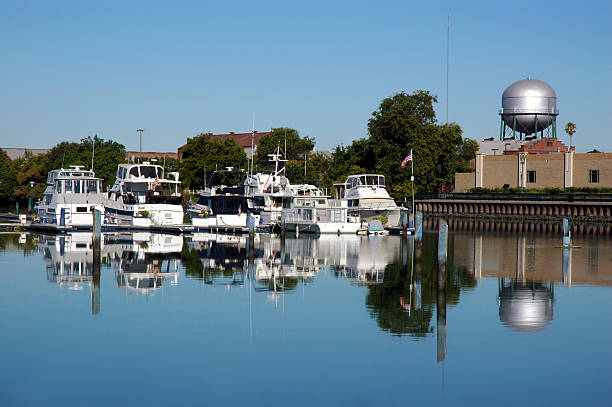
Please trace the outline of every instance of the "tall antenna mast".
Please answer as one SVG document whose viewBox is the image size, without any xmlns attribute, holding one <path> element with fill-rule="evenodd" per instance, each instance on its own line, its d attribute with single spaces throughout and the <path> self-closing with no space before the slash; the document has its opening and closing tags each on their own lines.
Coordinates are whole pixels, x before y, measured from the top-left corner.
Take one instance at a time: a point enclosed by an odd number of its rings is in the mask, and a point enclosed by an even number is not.
<svg viewBox="0 0 612 407">
<path fill-rule="evenodd" d="M 95 140 L 97 136 L 97 134 L 96 134 L 93 139 L 92 142 L 92 158 L 91 169 L 93 172 L 94 168 L 94 164 L 95 148 Z"/>
<path fill-rule="evenodd" d="M 449 60 L 450 38 L 450 14 L 448 14 L 447 19 L 447 42 L 446 57 L 447 61 L 446 66 L 446 124 L 448 124 L 449 101 Z"/>
<path fill-rule="evenodd" d="M 253 175 L 254 159 L 254 137 L 255 133 L 254 120 L 255 115 L 253 111 L 252 116 L 252 129 L 251 148 L 251 166 L 250 173 L 251 177 Z"/>
</svg>

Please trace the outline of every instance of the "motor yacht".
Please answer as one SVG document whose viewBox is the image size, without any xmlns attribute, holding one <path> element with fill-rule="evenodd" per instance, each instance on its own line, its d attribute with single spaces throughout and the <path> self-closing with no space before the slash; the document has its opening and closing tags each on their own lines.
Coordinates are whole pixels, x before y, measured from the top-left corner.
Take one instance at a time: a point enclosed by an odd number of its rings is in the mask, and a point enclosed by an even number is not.
<svg viewBox="0 0 612 407">
<path fill-rule="evenodd" d="M 291 205 L 293 194 L 289 180 L 285 175 L 285 167 L 278 165 L 287 161 L 280 158 L 280 150 L 277 146 L 277 152 L 274 154 L 269 154 L 270 162 L 274 162 L 275 167 L 273 173 L 259 173 L 250 174 L 244 182 L 244 192 L 247 198 L 251 199 L 253 213 L 260 215 L 259 225 L 272 225 L 280 222 L 283 209 L 288 209 Z"/>
<path fill-rule="evenodd" d="M 284 226 L 287 232 L 293 232 L 298 235 L 301 233 L 308 233 L 323 234 L 327 233 L 340 234 L 356 234 L 361 227 L 361 221 L 358 214 L 353 214 L 349 215 L 347 203 L 340 200 L 333 200 L 317 188 L 301 188 L 293 198 L 290 208 L 283 210 L 281 221 L 281 226 Z"/>
<path fill-rule="evenodd" d="M 47 185 L 42 198 L 34 208 L 42 223 L 54 223 L 64 226 L 93 226 L 93 211 L 98 210 L 104 213 L 104 194 L 102 190 L 102 180 L 96 177 L 94 172 L 90 170 L 84 170 L 83 166 L 74 165 L 67 169 L 62 168 L 50 171 L 47 177 Z"/>
<path fill-rule="evenodd" d="M 165 177 L 165 172 L 162 166 L 146 162 L 139 164 L 119 164 L 116 179 L 108 194 L 105 204 L 106 216 L 112 223 L 147 227 L 148 226 L 179 225 L 183 223 L 183 211 L 179 176 L 179 172 L 170 172 L 171 179 Z"/>
<path fill-rule="evenodd" d="M 335 192 L 335 197 L 346 203 L 349 215 L 359 216 L 363 220 L 369 223 L 376 219 L 381 220 L 387 226 L 399 226 L 401 219 L 401 213 L 404 208 L 397 206 L 395 202 L 389 195 L 386 188 L 384 175 L 374 174 L 361 174 L 359 175 L 350 175 L 344 183 L 338 184 L 334 184 Z"/>
<path fill-rule="evenodd" d="M 238 181 L 243 181 L 247 173 L 243 170 L 234 170 L 230 166 L 226 169 L 213 172 L 211 178 L 211 186 L 205 186 L 204 190 L 200 192 L 198 201 L 189 205 L 187 212 L 194 226 L 215 228 L 224 227 L 247 227 L 247 218 L 250 213 L 253 217 L 256 225 L 259 221 L 259 213 L 253 209 L 249 199 L 244 195 L 244 187 L 238 186 L 231 180 L 232 176 L 236 182 L 236 177 L 242 178 Z"/>
</svg>

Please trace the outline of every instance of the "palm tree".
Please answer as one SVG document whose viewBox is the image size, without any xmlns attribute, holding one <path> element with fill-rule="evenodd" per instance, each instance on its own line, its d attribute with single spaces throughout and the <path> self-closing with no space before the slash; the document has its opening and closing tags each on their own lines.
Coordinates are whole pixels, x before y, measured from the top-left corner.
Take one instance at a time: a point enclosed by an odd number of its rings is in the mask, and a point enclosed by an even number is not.
<svg viewBox="0 0 612 407">
<path fill-rule="evenodd" d="M 570 150 L 571 152 L 572 142 L 572 136 L 575 134 L 576 130 L 576 124 L 572 123 L 573 122 L 568 122 L 565 127 L 565 132 L 569 135 L 570 139 Z"/>
</svg>

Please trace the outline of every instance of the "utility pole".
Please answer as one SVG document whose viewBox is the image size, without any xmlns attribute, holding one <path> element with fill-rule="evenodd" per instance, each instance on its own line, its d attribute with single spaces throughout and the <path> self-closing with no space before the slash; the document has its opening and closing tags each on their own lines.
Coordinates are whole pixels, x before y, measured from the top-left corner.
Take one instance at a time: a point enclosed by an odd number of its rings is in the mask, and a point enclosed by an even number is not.
<svg viewBox="0 0 612 407">
<path fill-rule="evenodd" d="M 144 130 L 145 129 L 137 129 L 137 132 L 141 133 L 140 134 L 140 151 L 142 154 L 142 134 Z"/>
</svg>

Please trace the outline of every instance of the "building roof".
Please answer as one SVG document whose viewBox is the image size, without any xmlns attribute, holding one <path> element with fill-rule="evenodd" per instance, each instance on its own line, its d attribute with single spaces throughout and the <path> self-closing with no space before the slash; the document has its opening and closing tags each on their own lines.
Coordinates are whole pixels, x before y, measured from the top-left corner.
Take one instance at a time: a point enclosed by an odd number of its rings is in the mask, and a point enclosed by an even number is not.
<svg viewBox="0 0 612 407">
<path fill-rule="evenodd" d="M 137 158 L 161 158 L 178 159 L 178 153 L 174 152 L 148 152 L 130 151 L 126 151 L 126 159 L 131 160 L 132 157 Z"/>
<path fill-rule="evenodd" d="M 250 148 L 251 146 L 253 132 L 244 133 L 240 133 L 230 132 L 229 133 L 217 134 L 212 134 L 210 138 L 215 138 L 223 140 L 230 138 L 234 139 L 234 140 L 239 147 L 246 148 Z M 270 132 L 260 132 L 254 131 L 253 144 L 256 145 L 259 143 L 260 138 L 266 135 L 270 134 Z M 186 145 L 186 144 L 179 147 L 178 150 L 181 151 Z"/>
<path fill-rule="evenodd" d="M 34 155 L 43 155 L 49 153 L 50 149 L 15 148 L 1 148 L 7 155 L 10 160 L 13 160 L 25 157 L 27 151 Z"/>
</svg>

